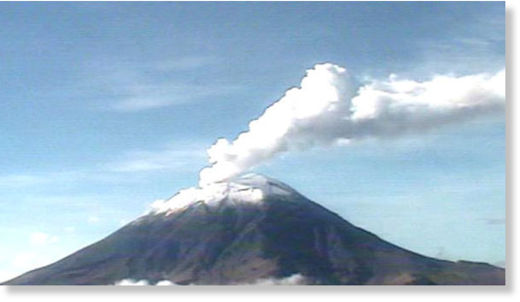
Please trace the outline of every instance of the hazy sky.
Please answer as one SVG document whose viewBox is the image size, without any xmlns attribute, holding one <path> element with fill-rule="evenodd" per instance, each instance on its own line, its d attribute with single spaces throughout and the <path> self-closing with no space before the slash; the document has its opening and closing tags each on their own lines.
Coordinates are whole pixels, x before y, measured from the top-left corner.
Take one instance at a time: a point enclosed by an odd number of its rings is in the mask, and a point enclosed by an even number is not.
<svg viewBox="0 0 520 302">
<path fill-rule="evenodd" d="M 170 197 L 180 189 L 197 184 L 199 170 L 207 164 L 205 150 L 219 137 L 232 139 L 290 87 L 297 85 L 307 70 L 317 63 L 330 62 L 346 67 L 357 83 L 386 78 L 391 74 L 416 80 L 429 80 L 434 74 L 465 75 L 484 72 L 495 73 L 504 67 L 504 6 L 503 2 L 443 3 L 369 3 L 0 3 L 0 147 L 2 151 L 0 179 L 0 280 L 60 258 L 101 238 L 142 214 L 153 200 Z M 254 170 L 284 181 L 313 200 L 339 213 L 351 222 L 401 246 L 429 256 L 501 263 L 505 260 L 505 125 L 503 113 L 419 135 L 409 136 L 396 140 L 370 140 L 344 147 L 318 148 L 303 152 L 286 154 Z"/>
</svg>

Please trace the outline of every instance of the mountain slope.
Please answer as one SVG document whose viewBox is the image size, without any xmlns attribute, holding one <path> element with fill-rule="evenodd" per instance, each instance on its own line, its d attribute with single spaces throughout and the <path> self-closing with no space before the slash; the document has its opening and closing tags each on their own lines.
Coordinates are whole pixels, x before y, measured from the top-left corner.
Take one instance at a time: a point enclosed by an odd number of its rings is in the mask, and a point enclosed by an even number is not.
<svg viewBox="0 0 520 302">
<path fill-rule="evenodd" d="M 85 248 L 55 263 L 24 274 L 5 283 L 10 285 L 29 284 L 114 284 L 122 279 L 147 280 L 152 284 L 165 280 L 180 284 L 246 284 L 274 278 L 281 279 L 299 275 L 298 282 L 306 284 L 505 284 L 504 269 L 481 263 L 444 261 L 422 256 L 391 244 L 366 231 L 354 226 L 340 217 L 306 198 L 283 183 L 258 175 L 248 175 L 227 183 L 219 184 L 212 188 L 197 189 L 181 192 L 169 200 L 157 203 L 154 211 L 132 222 L 104 239 Z"/>
</svg>

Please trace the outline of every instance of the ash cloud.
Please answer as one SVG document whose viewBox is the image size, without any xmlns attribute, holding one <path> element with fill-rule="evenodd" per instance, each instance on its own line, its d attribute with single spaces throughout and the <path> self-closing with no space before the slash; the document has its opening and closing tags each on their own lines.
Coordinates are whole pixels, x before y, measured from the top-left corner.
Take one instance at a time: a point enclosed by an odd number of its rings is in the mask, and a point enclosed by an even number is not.
<svg viewBox="0 0 520 302">
<path fill-rule="evenodd" d="M 403 135 L 424 133 L 430 130 L 464 121 L 503 110 L 505 102 L 505 69 L 493 74 L 485 73 L 464 76 L 438 75 L 427 81 L 418 81 L 397 78 L 394 74 L 383 80 L 374 80 L 356 89 L 353 85 L 349 74 L 345 68 L 329 63 L 315 65 L 312 69 L 308 70 L 299 87 L 289 89 L 284 96 L 269 107 L 257 118 L 251 121 L 247 131 L 240 133 L 236 139 L 231 142 L 223 138 L 219 139 L 207 151 L 210 165 L 201 171 L 199 185 L 204 186 L 212 183 L 226 180 L 250 169 L 284 152 L 307 149 L 317 145 L 347 145 L 366 138 L 395 138 Z"/>
</svg>

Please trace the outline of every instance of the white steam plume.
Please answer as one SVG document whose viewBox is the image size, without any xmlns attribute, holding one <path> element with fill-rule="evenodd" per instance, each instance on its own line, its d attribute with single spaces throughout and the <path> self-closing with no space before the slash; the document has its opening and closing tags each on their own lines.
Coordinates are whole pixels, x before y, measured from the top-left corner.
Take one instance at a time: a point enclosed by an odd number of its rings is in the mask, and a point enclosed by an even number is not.
<svg viewBox="0 0 520 302">
<path fill-rule="evenodd" d="M 261 116 L 250 122 L 248 131 L 241 133 L 232 143 L 225 139 L 220 139 L 207 150 L 210 166 L 201 170 L 199 185 L 203 186 L 231 178 L 283 152 L 296 149 L 304 149 L 317 145 L 345 144 L 369 137 L 388 138 L 410 133 L 419 133 L 445 125 L 467 120 L 477 116 L 502 110 L 505 102 L 505 70 L 493 74 L 484 73 L 460 77 L 448 76 L 435 76 L 431 80 L 422 82 L 399 79 L 393 74 L 386 80 L 372 82 L 354 90 L 346 69 L 330 63 L 315 65 L 302 80 L 299 88 L 289 89 L 282 98 L 267 108 Z"/>
</svg>

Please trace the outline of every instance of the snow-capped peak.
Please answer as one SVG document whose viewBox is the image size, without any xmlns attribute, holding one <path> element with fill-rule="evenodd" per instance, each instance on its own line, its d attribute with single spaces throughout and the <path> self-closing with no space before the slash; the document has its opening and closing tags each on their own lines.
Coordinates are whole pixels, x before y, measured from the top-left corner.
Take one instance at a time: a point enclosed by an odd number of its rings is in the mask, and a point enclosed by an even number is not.
<svg viewBox="0 0 520 302">
<path fill-rule="evenodd" d="M 278 181 L 256 173 L 249 173 L 231 179 L 226 181 L 209 184 L 201 187 L 192 187 L 181 190 L 175 195 L 169 199 L 165 200 L 158 200 L 152 203 L 150 212 L 155 214 L 164 213 L 169 214 L 184 209 L 197 202 L 202 202 L 209 206 L 214 206 L 226 198 L 231 201 L 237 203 L 261 203 L 267 195 L 291 195 L 294 191 L 290 187 Z"/>
</svg>

